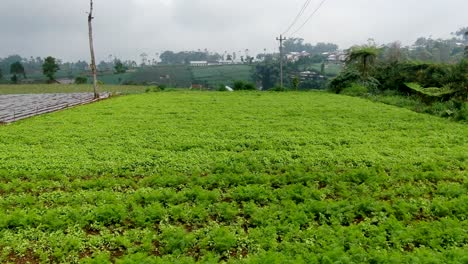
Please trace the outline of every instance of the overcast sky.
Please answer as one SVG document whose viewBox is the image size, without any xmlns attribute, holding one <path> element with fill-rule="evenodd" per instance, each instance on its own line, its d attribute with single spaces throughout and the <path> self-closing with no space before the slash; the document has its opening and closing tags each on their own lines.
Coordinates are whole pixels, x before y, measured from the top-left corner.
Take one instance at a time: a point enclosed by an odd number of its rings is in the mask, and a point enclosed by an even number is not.
<svg viewBox="0 0 468 264">
<path fill-rule="evenodd" d="M 277 47 L 276 37 L 286 29 L 299 11 L 305 0 L 95 0 L 95 43 L 98 60 L 106 59 L 110 53 L 124 59 L 137 59 L 139 54 L 145 52 L 152 56 L 165 50 L 186 50 L 207 49 L 221 53 L 226 50 L 230 52 L 250 49 L 253 53 L 262 51 L 266 48 L 270 52 Z M 468 25 L 468 0 L 328 0 L 322 8 L 296 36 L 304 38 L 308 42 L 331 42 L 339 44 L 341 48 L 346 48 L 354 44 L 363 44 L 371 37 L 378 43 L 388 43 L 399 39 L 404 44 L 413 43 L 418 36 L 449 37 L 451 32 Z M 12 54 L 19 54 L 23 56 L 53 56 L 68 60 L 88 59 L 87 18 L 89 0 L 1 0 L 0 19 L 0 58 Z M 304 18 L 298 22 L 298 27 L 312 12 L 322 0 L 312 0 L 308 10 L 304 13 Z"/>
</svg>

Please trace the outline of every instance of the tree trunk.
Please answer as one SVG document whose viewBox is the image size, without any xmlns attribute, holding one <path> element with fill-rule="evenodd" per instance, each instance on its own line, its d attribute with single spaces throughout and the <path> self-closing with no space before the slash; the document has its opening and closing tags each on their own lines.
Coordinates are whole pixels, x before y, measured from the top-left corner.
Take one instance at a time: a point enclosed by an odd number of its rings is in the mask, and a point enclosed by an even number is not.
<svg viewBox="0 0 468 264">
<path fill-rule="evenodd" d="M 95 57 L 94 51 L 93 38 L 92 23 L 93 15 L 93 0 L 90 0 L 90 11 L 88 17 L 89 40 L 91 57 L 91 69 L 93 77 L 94 98 L 98 100 L 99 96 L 97 84 L 97 73 Z"/>
</svg>

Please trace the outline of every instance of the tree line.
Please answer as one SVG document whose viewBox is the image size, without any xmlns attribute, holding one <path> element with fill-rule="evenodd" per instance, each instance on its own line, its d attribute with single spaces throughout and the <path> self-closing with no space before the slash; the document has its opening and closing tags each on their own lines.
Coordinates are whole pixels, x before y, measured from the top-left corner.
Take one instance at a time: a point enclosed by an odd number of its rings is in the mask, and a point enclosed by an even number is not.
<svg viewBox="0 0 468 264">
<path fill-rule="evenodd" d="M 29 60 L 25 60 L 17 55 L 13 55 L 1 60 L 0 61 L 0 80 L 4 80 L 4 71 L 11 75 L 10 79 L 12 83 L 18 83 L 21 78 L 26 79 L 27 77 L 27 70 L 31 71 L 36 71 L 40 70 L 44 76 L 46 76 L 50 83 L 55 81 L 55 76 L 56 72 L 60 69 L 59 65 L 60 61 L 55 58 L 50 56 L 43 59 L 39 57 L 37 58 L 32 58 Z"/>
<path fill-rule="evenodd" d="M 332 92 L 356 96 L 362 96 L 409 108 L 413 110 L 461 120 L 468 120 L 468 27 L 456 32 L 456 38 L 449 40 L 438 40 L 418 39 L 412 54 L 418 54 L 423 50 L 428 51 L 430 47 L 434 47 L 440 44 L 449 43 L 459 43 L 463 45 L 456 45 L 447 53 L 446 61 L 438 60 L 440 52 L 430 53 L 433 59 L 429 60 L 414 59 L 406 47 L 400 47 L 397 42 L 392 45 L 381 47 L 371 44 L 355 46 L 348 50 L 345 70 L 329 83 L 329 88 Z"/>
</svg>

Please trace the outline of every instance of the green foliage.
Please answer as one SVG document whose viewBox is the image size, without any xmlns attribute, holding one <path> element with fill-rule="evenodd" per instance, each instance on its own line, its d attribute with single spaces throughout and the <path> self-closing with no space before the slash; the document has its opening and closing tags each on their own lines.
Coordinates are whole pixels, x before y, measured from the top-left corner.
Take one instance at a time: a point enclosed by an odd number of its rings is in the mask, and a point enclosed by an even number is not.
<svg viewBox="0 0 468 264">
<path fill-rule="evenodd" d="M 219 66 L 195 67 L 191 67 L 191 71 L 193 75 L 193 80 L 196 82 L 206 83 L 208 87 L 214 88 L 221 84 L 233 85 L 235 80 L 241 80 L 245 82 L 249 82 L 252 81 L 252 73 L 253 67 L 249 65 L 223 65 Z"/>
<path fill-rule="evenodd" d="M 379 100 L 388 101 L 382 99 L 382 94 L 388 91 L 395 91 L 398 96 L 405 95 L 415 97 L 409 100 L 413 101 L 408 108 L 418 112 L 422 112 L 434 114 L 440 116 L 453 118 L 457 120 L 464 120 L 463 107 L 464 102 L 468 99 L 468 64 L 467 60 L 462 60 L 456 64 L 441 64 L 406 62 L 400 62 L 396 59 L 389 62 L 382 61 L 365 74 L 363 71 L 357 72 L 352 65 L 331 81 L 329 85 L 329 90 L 336 93 L 341 93 L 347 90 L 347 95 L 364 96 L 368 96 L 369 94 Z M 366 87 L 369 93 L 361 93 L 355 89 L 360 85 Z M 358 54 L 353 61 L 363 57 Z M 400 100 L 396 100 L 396 105 L 400 105 Z M 388 99 L 392 101 L 393 97 Z"/>
<path fill-rule="evenodd" d="M 116 59 L 114 62 L 114 73 L 116 74 L 120 74 L 127 73 L 125 72 L 129 69 L 121 62 L 123 61 Z"/>
<path fill-rule="evenodd" d="M 54 58 L 50 56 L 45 59 L 43 64 L 42 66 L 43 74 L 48 78 L 49 82 L 51 82 L 55 80 L 55 75 L 56 73 L 60 68 L 55 58 Z"/>
<path fill-rule="evenodd" d="M 466 109 L 468 109 L 468 103 L 459 101 L 455 99 L 452 99 L 448 101 L 443 101 L 433 100 L 431 104 L 427 104 L 427 99 L 423 99 L 419 96 L 411 96 L 403 95 L 397 92 L 387 91 L 382 94 L 367 96 L 366 97 L 374 101 L 381 102 L 386 104 L 393 105 L 409 109 L 416 112 L 429 114 L 451 119 L 458 121 L 464 121 L 468 120 L 468 113 Z"/>
<path fill-rule="evenodd" d="M 24 67 L 21 63 L 21 62 L 18 61 L 13 63 L 10 66 L 10 74 L 12 74 L 11 81 L 16 84 L 17 83 L 18 83 L 19 78 L 20 77 L 17 77 L 22 75 L 25 79 L 26 77 L 26 73 Z"/>
<path fill-rule="evenodd" d="M 256 65 L 256 69 L 254 75 L 255 79 L 261 82 L 262 86 L 262 90 L 268 90 L 272 88 L 278 83 L 279 79 L 279 67 L 274 63 L 268 62 L 264 64 L 260 64 Z"/>
<path fill-rule="evenodd" d="M 354 83 L 350 86 L 345 88 L 341 93 L 346 95 L 357 96 L 366 96 L 369 92 L 368 88 L 366 86 L 355 83 Z"/>
<path fill-rule="evenodd" d="M 156 92 L 160 92 L 165 90 L 165 87 L 155 86 L 150 86 L 146 88 L 145 91 L 147 93 Z"/>
<path fill-rule="evenodd" d="M 75 78 L 75 84 L 79 85 L 84 84 L 86 84 L 88 82 L 88 78 L 83 76 L 79 76 Z"/>
<path fill-rule="evenodd" d="M 218 87 L 217 91 L 228 91 L 228 89 L 227 89 L 225 84 L 219 84 Z"/>
<path fill-rule="evenodd" d="M 299 87 L 299 78 L 296 76 L 295 75 L 292 82 L 293 88 L 296 92 L 297 91 Z"/>
<path fill-rule="evenodd" d="M 407 88 L 408 87 L 415 92 L 429 97 L 436 97 L 440 98 L 448 95 L 452 95 L 455 91 L 452 90 L 448 88 L 444 88 L 432 87 L 424 88 L 420 85 L 417 83 L 406 83 Z"/>
<path fill-rule="evenodd" d="M 313 45 L 309 43 L 304 43 L 304 39 L 296 38 L 288 38 L 284 43 L 284 50 L 286 53 L 293 52 L 301 52 L 305 51 L 311 54 L 320 55 L 325 52 L 331 52 L 335 51 L 339 48 L 336 44 L 330 43 L 320 43 L 320 42 L 315 45 Z"/>
<path fill-rule="evenodd" d="M 287 88 L 283 86 L 283 87 L 279 85 L 274 86 L 273 88 L 269 89 L 269 91 L 278 92 L 284 92 L 289 90 Z"/>
<path fill-rule="evenodd" d="M 367 77 L 370 71 L 374 65 L 380 50 L 374 46 L 356 46 L 351 48 L 348 52 L 347 56 L 346 63 L 348 67 L 355 65 L 357 69 L 363 77 Z"/>
<path fill-rule="evenodd" d="M 351 69 L 348 69 L 344 71 L 330 82 L 329 86 L 329 90 L 334 93 L 338 94 L 344 90 L 346 88 L 357 82 L 361 78 L 360 74 L 356 71 Z"/>
<path fill-rule="evenodd" d="M 235 80 L 233 89 L 236 91 L 247 90 L 256 90 L 256 89 L 255 85 L 250 83 L 246 83 L 242 81 L 236 81 Z"/>
<path fill-rule="evenodd" d="M 467 126 L 362 99 L 325 93 L 243 93 L 165 92 L 116 97 L 93 104 L 41 116 L 0 127 L 0 263 L 386 263 L 460 263 L 466 260 L 468 199 L 467 186 Z M 395 101 L 409 99 L 387 90 L 385 96 Z M 89 85 L 69 87 L 88 89 Z"/>
<path fill-rule="evenodd" d="M 17 82 L 18 84 L 18 78 L 16 74 L 14 74 L 11 78 L 12 83 L 16 84 Z"/>
</svg>

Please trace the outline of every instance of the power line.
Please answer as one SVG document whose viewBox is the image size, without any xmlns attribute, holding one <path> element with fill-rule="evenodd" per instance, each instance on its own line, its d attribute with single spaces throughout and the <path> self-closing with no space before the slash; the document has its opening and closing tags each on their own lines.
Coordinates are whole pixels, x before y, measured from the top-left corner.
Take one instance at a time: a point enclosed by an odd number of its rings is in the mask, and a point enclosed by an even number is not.
<svg viewBox="0 0 468 264">
<path fill-rule="evenodd" d="M 310 20 L 320 9 L 324 4 L 327 0 L 322 0 L 320 4 L 318 6 L 313 12 L 305 21 L 298 29 L 291 34 L 292 35 L 294 35 L 300 31 Z"/>
<path fill-rule="evenodd" d="M 291 24 L 287 29 L 288 30 L 284 31 L 283 35 L 287 34 L 291 29 L 297 22 L 299 19 L 304 13 L 307 8 L 310 4 L 311 0 L 306 0 L 301 9 Z"/>
</svg>

